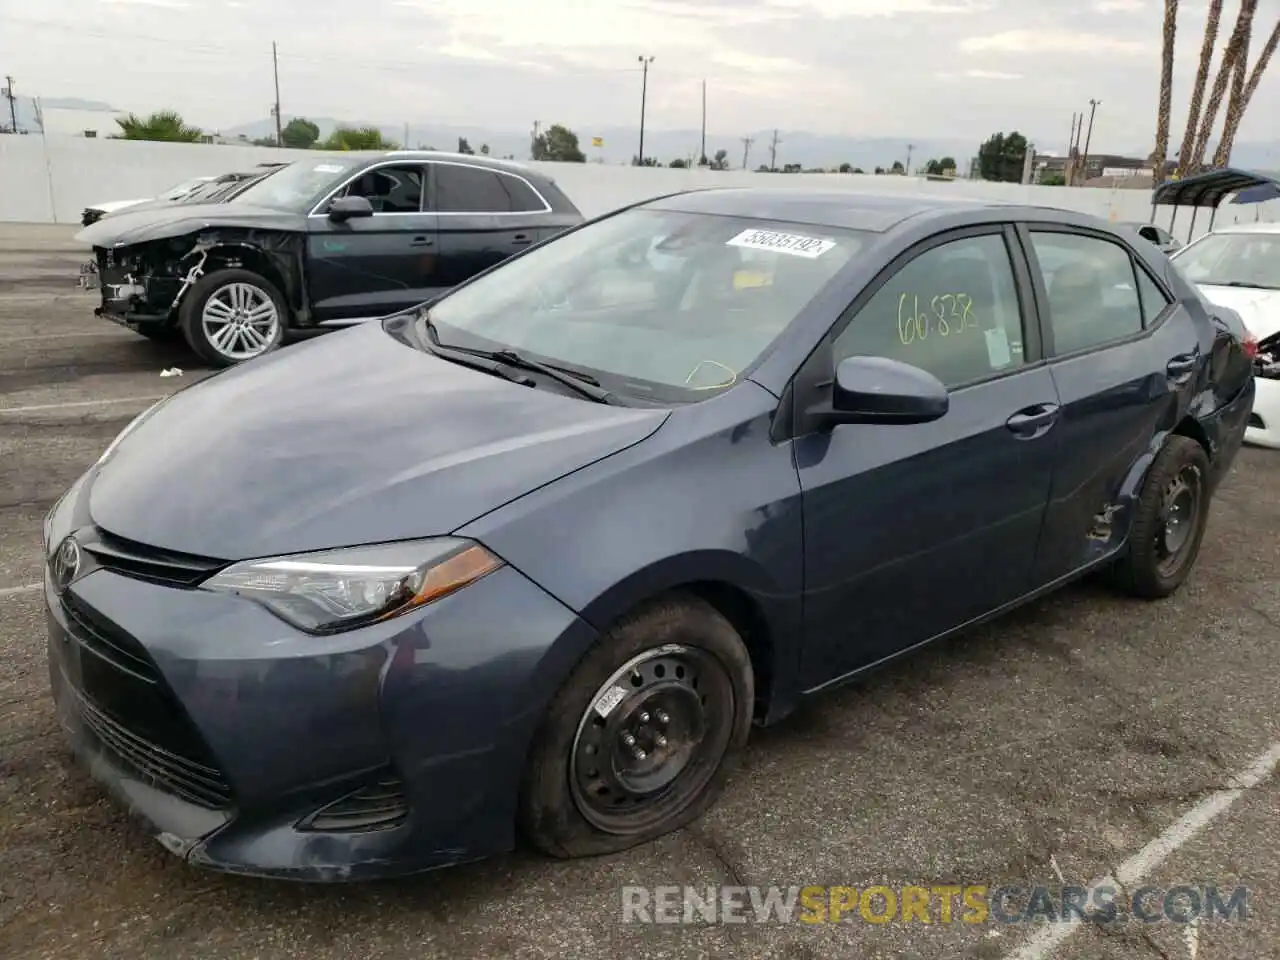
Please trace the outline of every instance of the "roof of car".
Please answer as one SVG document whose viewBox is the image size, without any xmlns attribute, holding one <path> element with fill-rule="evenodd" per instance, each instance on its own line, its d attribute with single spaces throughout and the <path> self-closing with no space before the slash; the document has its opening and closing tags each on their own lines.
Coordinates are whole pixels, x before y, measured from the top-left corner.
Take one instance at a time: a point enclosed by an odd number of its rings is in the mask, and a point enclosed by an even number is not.
<svg viewBox="0 0 1280 960">
<path fill-rule="evenodd" d="M 517 162 L 495 158 L 478 154 L 465 154 L 433 150 L 395 150 L 383 152 L 371 158 L 378 161 L 397 158 L 404 158 L 428 161 L 436 161 L 463 162 L 470 165 L 513 171 L 527 176 L 534 172 L 531 168 Z"/>
<path fill-rule="evenodd" d="M 655 199 L 644 206 L 685 212 L 744 216 L 883 233 L 907 218 L 997 208 L 1019 208 L 1024 211 L 1034 210 L 1052 215 L 1064 213 L 1046 208 L 1030 208 L 1017 204 L 982 198 L 907 193 L 798 188 L 714 188 L 681 193 Z"/>
<path fill-rule="evenodd" d="M 1280 233 L 1280 223 L 1272 222 L 1256 222 L 1252 223 L 1221 225 L 1211 232 L 1216 233 L 1260 233 L 1273 234 Z"/>
</svg>

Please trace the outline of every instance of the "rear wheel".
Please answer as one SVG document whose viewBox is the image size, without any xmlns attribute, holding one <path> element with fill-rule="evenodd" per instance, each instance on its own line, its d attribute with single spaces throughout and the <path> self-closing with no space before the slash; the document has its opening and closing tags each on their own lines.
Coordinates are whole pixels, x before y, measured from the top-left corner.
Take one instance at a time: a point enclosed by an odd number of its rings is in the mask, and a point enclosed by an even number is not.
<svg viewBox="0 0 1280 960">
<path fill-rule="evenodd" d="M 281 293 L 265 278 L 251 271 L 240 269 L 224 269 L 211 272 L 196 282 L 189 291 L 179 310 L 180 326 L 187 341 L 201 359 L 215 366 L 225 367 L 260 356 L 278 347 L 282 341 L 288 310 Z"/>
<path fill-rule="evenodd" d="M 1151 467 L 1136 506 L 1128 552 L 1111 570 L 1111 580 L 1116 586 L 1135 596 L 1152 599 L 1167 597 L 1175 592 L 1189 575 L 1199 551 L 1207 523 L 1210 499 L 1208 458 L 1200 443 L 1187 437 L 1173 436 L 1168 440 Z"/>
<path fill-rule="evenodd" d="M 527 764 L 520 803 L 520 824 L 526 837 L 543 852 L 566 858 L 617 852 L 672 832 L 700 816 L 715 801 L 748 736 L 753 708 L 754 682 L 748 653 L 733 626 L 711 606 L 693 597 L 660 601 L 633 614 L 603 637 L 585 656 L 556 695 L 537 735 Z"/>
</svg>

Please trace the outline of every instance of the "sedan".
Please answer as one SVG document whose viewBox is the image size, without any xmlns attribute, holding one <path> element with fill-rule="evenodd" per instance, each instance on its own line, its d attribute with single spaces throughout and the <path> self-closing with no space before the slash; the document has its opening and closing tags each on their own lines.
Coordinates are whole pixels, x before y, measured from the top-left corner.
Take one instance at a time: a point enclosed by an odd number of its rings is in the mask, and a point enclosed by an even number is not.
<svg viewBox="0 0 1280 960">
<path fill-rule="evenodd" d="M 728 188 L 671 196 L 624 209 L 569 231 L 413 310 L 239 365 L 180 391 L 134 419 L 52 509 L 44 528 L 51 684 L 59 715 L 81 760 L 169 851 L 202 868 L 305 880 L 352 880 L 428 869 L 510 850 L 518 834 L 556 858 L 613 853 L 673 832 L 705 812 L 725 785 L 754 725 L 775 723 L 813 695 L 1096 571 L 1136 598 L 1169 597 L 1193 571 L 1214 492 L 1236 458 L 1255 390 L 1243 343 L 1155 248 L 1088 215 L 967 200 Z"/>
<path fill-rule="evenodd" d="M 1245 443 L 1280 450 L 1280 223 L 1258 223 L 1223 227 L 1194 241 L 1173 258 L 1175 265 L 1214 306 L 1238 312 L 1248 331 L 1249 348 L 1255 358 L 1257 378 L 1257 396 L 1245 436 Z"/>
</svg>

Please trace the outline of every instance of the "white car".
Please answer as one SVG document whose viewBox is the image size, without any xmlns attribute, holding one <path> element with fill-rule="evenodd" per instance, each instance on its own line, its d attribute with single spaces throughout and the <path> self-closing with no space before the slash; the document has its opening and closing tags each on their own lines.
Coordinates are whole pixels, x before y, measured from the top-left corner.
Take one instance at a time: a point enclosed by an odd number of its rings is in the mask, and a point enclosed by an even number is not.
<svg viewBox="0 0 1280 960">
<path fill-rule="evenodd" d="M 1257 372 L 1255 402 L 1244 442 L 1280 450 L 1280 223 L 1256 223 L 1222 227 L 1195 240 L 1172 256 L 1172 261 L 1188 280 L 1195 284 L 1209 302 L 1235 310 L 1256 342 Z"/>
<path fill-rule="evenodd" d="M 82 225 L 87 226 L 107 215 L 129 207 L 155 199 L 166 200 L 178 200 L 205 184 L 218 178 L 214 176 L 202 176 L 183 181 L 164 191 L 157 198 L 143 198 L 139 199 L 103 202 L 86 207 L 82 214 Z"/>
</svg>

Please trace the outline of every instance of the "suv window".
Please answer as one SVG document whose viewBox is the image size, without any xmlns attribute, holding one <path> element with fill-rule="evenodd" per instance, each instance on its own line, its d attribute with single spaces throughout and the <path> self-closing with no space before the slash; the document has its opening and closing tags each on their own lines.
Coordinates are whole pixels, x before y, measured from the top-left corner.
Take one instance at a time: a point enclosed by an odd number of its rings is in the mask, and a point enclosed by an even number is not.
<svg viewBox="0 0 1280 960">
<path fill-rule="evenodd" d="M 935 374 L 948 388 L 1018 367 L 1023 363 L 1022 320 L 1008 248 L 1002 235 L 992 234 L 951 241 L 929 249 L 906 264 L 880 288 L 836 338 L 833 346 L 836 362 L 855 355 L 882 356 L 914 365 Z"/>
<path fill-rule="evenodd" d="M 476 213 L 480 214 L 522 212 L 539 212 L 545 210 L 545 204 L 535 191 L 519 178 L 490 169 L 454 164 L 436 163 L 434 170 L 435 176 L 436 210 L 442 213 Z"/>
<path fill-rule="evenodd" d="M 1144 328 L 1144 316 L 1135 280 L 1135 266 L 1128 251 L 1116 243 L 1084 235 L 1032 230 L 1031 236 L 1033 248 L 1043 274 L 1048 297 L 1049 319 L 1056 354 L 1063 354 L 1098 346 L 1126 337 Z"/>
<path fill-rule="evenodd" d="M 368 171 L 358 177 L 342 191 L 341 196 L 362 196 L 369 200 L 375 213 L 415 213 L 421 210 L 423 187 L 423 169 L 416 165 L 378 167 Z"/>
</svg>

